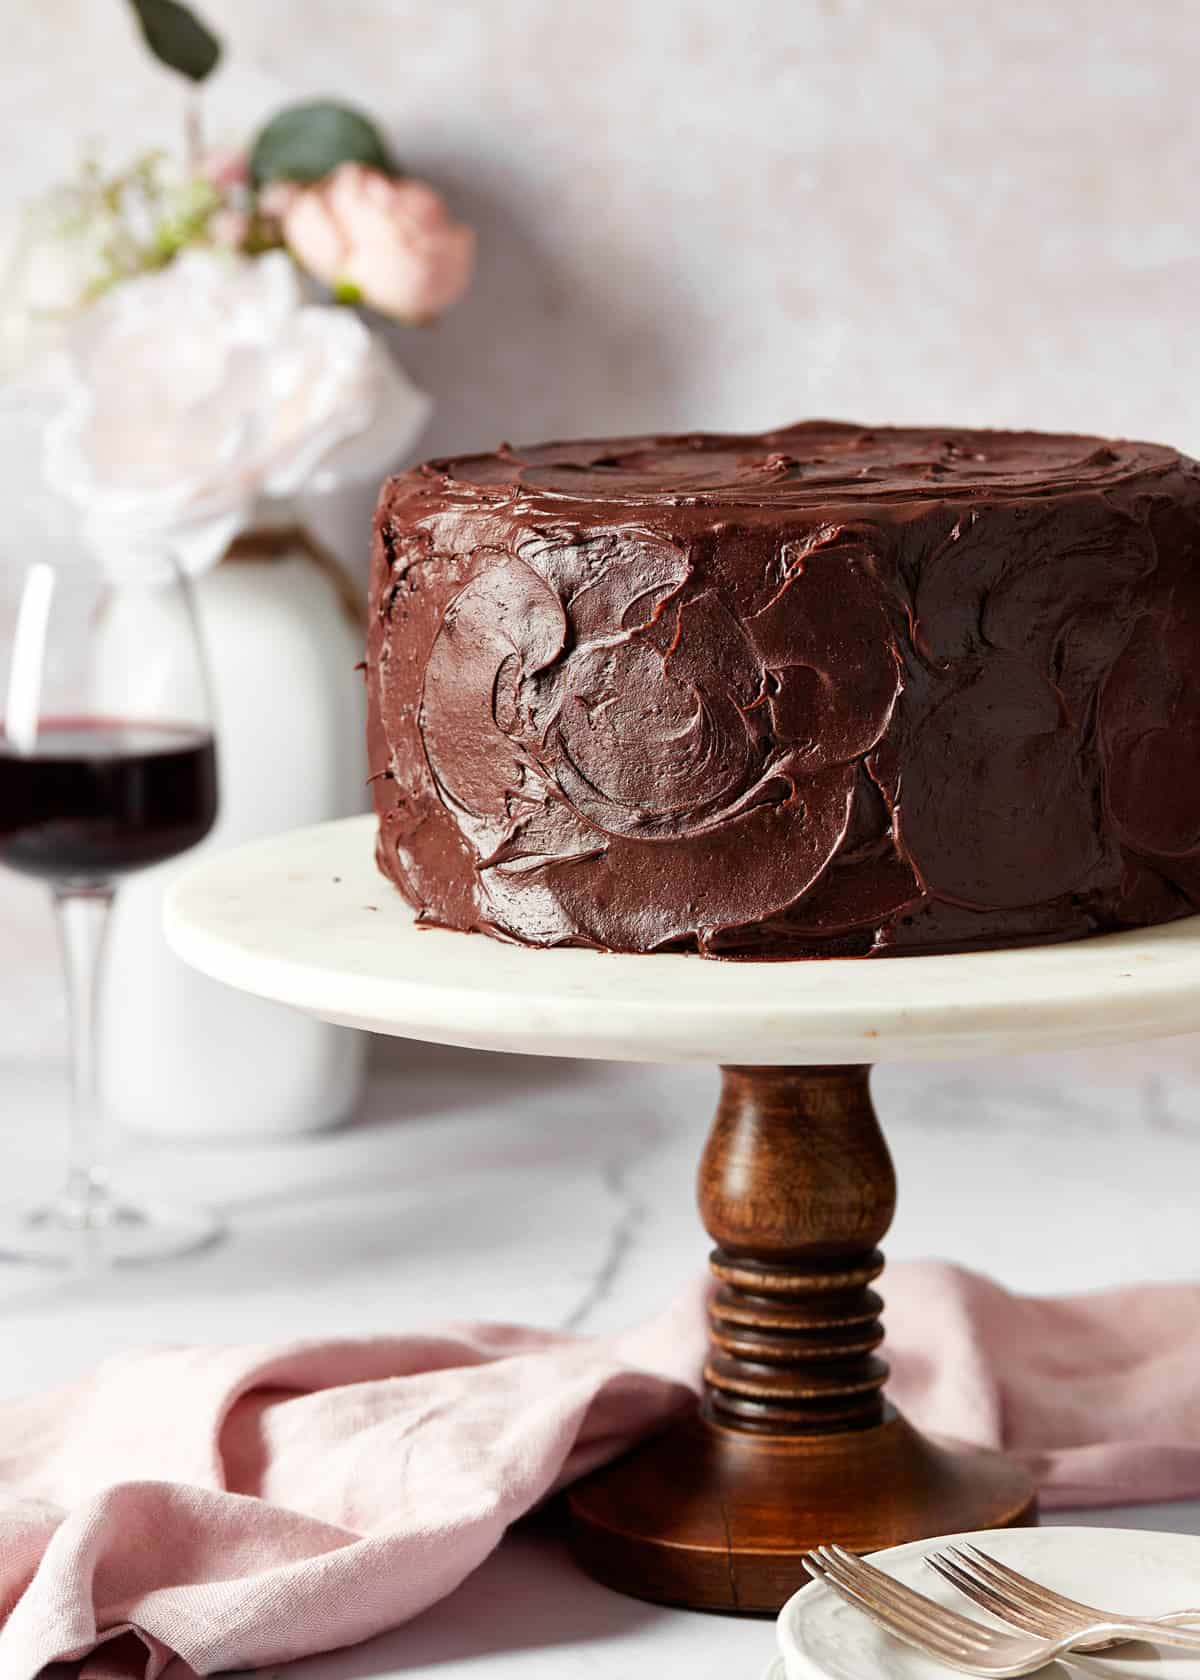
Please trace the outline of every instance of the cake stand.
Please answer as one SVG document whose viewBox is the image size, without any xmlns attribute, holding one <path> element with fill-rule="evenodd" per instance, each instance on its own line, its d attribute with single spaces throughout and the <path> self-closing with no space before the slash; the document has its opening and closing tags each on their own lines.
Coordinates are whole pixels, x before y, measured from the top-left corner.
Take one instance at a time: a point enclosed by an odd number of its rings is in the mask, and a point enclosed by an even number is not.
<svg viewBox="0 0 1200 1680">
<path fill-rule="evenodd" d="M 412 914 L 373 866 L 374 819 L 357 817 L 208 857 L 180 878 L 167 898 L 166 934 L 179 956 L 213 978 L 337 1023 L 446 1044 L 532 1054 L 723 1065 L 723 1092 L 699 1172 L 700 1213 L 715 1246 L 710 1350 L 700 1402 L 691 1414 L 570 1490 L 572 1545 L 584 1568 L 609 1585 L 644 1598 L 707 1609 L 773 1613 L 805 1579 L 799 1557 L 812 1543 L 836 1541 L 861 1552 L 935 1534 L 1033 1522 L 1034 1491 L 1025 1471 L 999 1454 L 923 1438 L 883 1398 L 878 1247 L 894 1213 L 896 1181 L 868 1092 L 869 1063 L 1077 1047 L 1191 1031 L 1200 1017 L 1200 917 L 1152 930 L 1033 949 L 876 961 L 726 963 L 679 955 L 627 956 L 568 949 L 537 951 L 414 925 Z"/>
</svg>

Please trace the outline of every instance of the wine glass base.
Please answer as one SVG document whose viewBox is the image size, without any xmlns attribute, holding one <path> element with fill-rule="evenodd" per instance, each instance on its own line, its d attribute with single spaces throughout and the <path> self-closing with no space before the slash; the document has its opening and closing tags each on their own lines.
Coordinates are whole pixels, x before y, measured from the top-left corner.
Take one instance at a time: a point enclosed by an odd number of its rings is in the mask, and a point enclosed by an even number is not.
<svg viewBox="0 0 1200 1680">
<path fill-rule="evenodd" d="M 223 1233 L 223 1223 L 212 1211 L 167 1203 L 134 1201 L 117 1193 L 88 1203 L 65 1197 L 23 1207 L 0 1208 L 0 1262 L 23 1262 L 55 1268 L 83 1271 L 147 1264 L 192 1253 L 217 1241 Z"/>
</svg>

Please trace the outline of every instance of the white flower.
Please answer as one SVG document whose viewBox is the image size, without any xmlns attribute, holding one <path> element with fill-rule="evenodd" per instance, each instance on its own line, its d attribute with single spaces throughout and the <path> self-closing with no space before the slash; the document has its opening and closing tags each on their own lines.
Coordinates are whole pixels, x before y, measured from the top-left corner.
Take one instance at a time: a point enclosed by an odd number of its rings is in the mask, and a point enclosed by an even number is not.
<svg viewBox="0 0 1200 1680">
<path fill-rule="evenodd" d="M 163 271 L 123 282 L 82 313 L 66 337 L 64 404 L 47 430 L 44 463 L 49 487 L 76 505 L 82 517 L 82 535 L 107 564 L 120 567 L 169 545 L 190 571 L 214 564 L 263 500 L 332 489 L 352 479 L 381 473 L 411 444 L 428 414 L 429 401 L 403 374 L 361 320 L 347 310 L 309 304 L 291 258 L 279 251 L 251 260 L 200 250 L 185 252 Z"/>
</svg>

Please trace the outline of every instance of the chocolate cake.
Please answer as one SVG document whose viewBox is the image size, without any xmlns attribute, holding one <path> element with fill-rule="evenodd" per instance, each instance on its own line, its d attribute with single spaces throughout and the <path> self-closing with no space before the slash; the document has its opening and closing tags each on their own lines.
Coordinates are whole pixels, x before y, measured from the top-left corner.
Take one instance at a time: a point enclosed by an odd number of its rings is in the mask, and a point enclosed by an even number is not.
<svg viewBox="0 0 1200 1680">
<path fill-rule="evenodd" d="M 815 421 L 759 436 L 695 435 L 557 444 L 433 462 L 389 480 L 380 496 L 374 541 L 367 673 L 379 864 L 426 922 L 532 944 L 767 958 L 918 953 L 1058 940 L 1179 918 L 1200 906 L 1200 465 L 1166 447 L 1065 435 L 860 427 Z"/>
</svg>

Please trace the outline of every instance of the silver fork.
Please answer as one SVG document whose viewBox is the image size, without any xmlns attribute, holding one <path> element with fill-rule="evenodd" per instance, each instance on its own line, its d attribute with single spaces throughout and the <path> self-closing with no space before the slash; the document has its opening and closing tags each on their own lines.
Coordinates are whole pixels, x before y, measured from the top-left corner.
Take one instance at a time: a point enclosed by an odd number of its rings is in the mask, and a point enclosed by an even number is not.
<svg viewBox="0 0 1200 1680">
<path fill-rule="evenodd" d="M 926 1564 L 968 1598 L 1016 1628 L 1045 1637 L 1055 1637 L 1083 1624 L 1105 1619 L 1109 1614 L 1060 1594 L 966 1542 L 926 1556 Z M 1200 1609 L 1190 1609 L 1150 1618 L 1107 1617 L 1125 1623 L 1136 1622 L 1144 1631 L 1135 1636 L 1107 1637 L 1075 1644 L 1077 1650 L 1101 1650 L 1132 1637 L 1164 1643 L 1163 1630 L 1200 1623 Z"/>
<path fill-rule="evenodd" d="M 1124 1638 L 1152 1638 L 1159 1643 L 1200 1651 L 1200 1631 L 1164 1630 L 1154 1624 L 1105 1618 L 1078 1625 L 1069 1633 L 1050 1636 L 992 1628 L 950 1610 L 901 1583 L 874 1566 L 836 1546 L 822 1546 L 802 1558 L 808 1572 L 899 1639 L 950 1667 L 996 1680 L 1008 1680 L 1031 1673 L 1079 1645 L 1081 1640 Z"/>
</svg>

